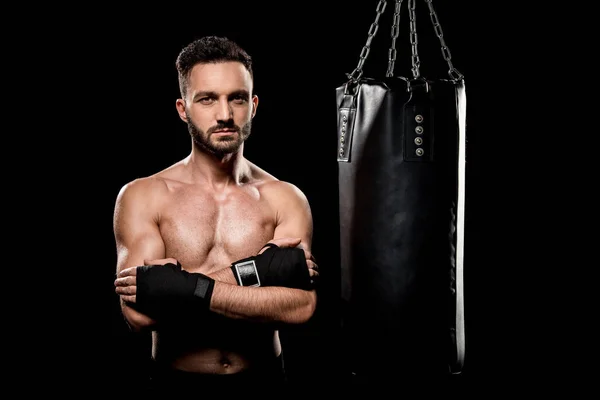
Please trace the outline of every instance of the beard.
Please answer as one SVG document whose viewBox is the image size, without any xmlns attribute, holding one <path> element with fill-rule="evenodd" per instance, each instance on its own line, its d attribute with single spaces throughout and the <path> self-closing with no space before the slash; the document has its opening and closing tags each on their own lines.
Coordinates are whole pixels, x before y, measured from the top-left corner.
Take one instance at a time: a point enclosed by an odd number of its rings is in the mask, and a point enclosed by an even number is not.
<svg viewBox="0 0 600 400">
<path fill-rule="evenodd" d="M 251 124 L 252 120 L 250 120 L 241 128 L 233 123 L 233 120 L 229 120 L 211 127 L 205 132 L 196 126 L 186 112 L 187 120 L 188 130 L 195 146 L 204 151 L 219 157 L 221 157 L 238 151 L 241 146 L 250 135 L 251 131 Z M 231 129 L 236 131 L 229 134 L 218 137 L 211 137 L 213 132 L 225 129 Z"/>
</svg>

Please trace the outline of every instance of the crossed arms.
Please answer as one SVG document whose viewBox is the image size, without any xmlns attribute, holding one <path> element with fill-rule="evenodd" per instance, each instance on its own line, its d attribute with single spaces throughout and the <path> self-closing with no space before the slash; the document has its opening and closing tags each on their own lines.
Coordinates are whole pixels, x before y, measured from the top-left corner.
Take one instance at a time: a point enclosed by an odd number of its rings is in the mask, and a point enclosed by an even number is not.
<svg viewBox="0 0 600 400">
<path fill-rule="evenodd" d="M 137 267 L 143 265 L 158 265 L 178 261 L 166 258 L 166 250 L 153 211 L 157 196 L 147 196 L 148 190 L 155 190 L 156 183 L 148 180 L 137 180 L 124 186 L 117 197 L 114 216 L 114 230 L 117 249 L 117 277 L 115 281 L 116 293 L 120 295 L 121 308 L 126 321 L 133 330 L 151 329 L 157 321 L 131 307 L 136 301 L 136 275 Z M 308 290 L 274 286 L 266 287 L 247 287 L 239 286 L 229 265 L 224 265 L 223 268 L 207 276 L 215 280 L 209 307 L 210 311 L 234 318 L 241 318 L 259 321 L 297 324 L 307 322 L 314 313 L 317 299 L 315 289 Z M 312 217 L 306 199 L 298 189 L 290 185 L 285 211 L 278 216 L 272 242 L 284 248 L 298 246 L 304 249 L 310 276 L 318 276 L 317 267 L 310 252 L 312 233 Z"/>
</svg>

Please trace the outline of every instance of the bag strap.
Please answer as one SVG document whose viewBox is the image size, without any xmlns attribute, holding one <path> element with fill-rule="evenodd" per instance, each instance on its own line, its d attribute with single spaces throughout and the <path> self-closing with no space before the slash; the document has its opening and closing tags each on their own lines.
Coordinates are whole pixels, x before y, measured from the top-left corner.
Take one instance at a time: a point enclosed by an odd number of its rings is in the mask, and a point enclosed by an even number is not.
<svg viewBox="0 0 600 400">
<path fill-rule="evenodd" d="M 387 0 L 380 0 L 377 5 L 375 19 L 369 28 L 367 40 L 361 51 L 357 67 L 349 75 L 347 73 L 348 81 L 346 93 L 350 92 L 350 88 L 358 83 L 363 74 L 364 64 L 369 54 L 373 40 L 377 33 L 380 24 L 379 20 L 384 13 L 387 5 Z M 431 0 L 424 0 L 428 6 L 431 21 L 436 35 L 440 41 L 442 54 L 449 67 L 448 74 L 452 80 L 459 80 L 463 79 L 463 75 L 453 66 L 451 59 L 451 52 L 444 39 L 443 32 L 439 19 L 435 11 Z M 420 59 L 418 53 L 418 39 L 416 27 L 416 8 L 415 0 L 407 0 L 410 24 L 410 34 L 412 70 L 413 79 L 420 79 Z M 395 7 L 391 31 L 391 43 L 388 53 L 388 67 L 386 73 L 387 78 L 393 76 L 396 57 L 396 43 L 399 33 L 400 17 L 403 0 L 395 0 Z"/>
</svg>

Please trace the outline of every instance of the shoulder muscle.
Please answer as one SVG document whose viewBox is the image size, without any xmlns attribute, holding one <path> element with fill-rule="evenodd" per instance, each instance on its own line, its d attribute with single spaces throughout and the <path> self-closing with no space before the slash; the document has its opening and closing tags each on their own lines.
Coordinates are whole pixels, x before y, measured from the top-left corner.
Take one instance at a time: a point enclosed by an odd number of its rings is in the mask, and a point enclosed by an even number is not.
<svg viewBox="0 0 600 400">
<path fill-rule="evenodd" d="M 166 189 L 165 185 L 160 179 L 154 178 L 139 178 L 124 185 L 120 190 L 117 196 L 115 204 L 113 220 L 114 230 L 118 240 L 122 238 L 121 235 L 134 229 L 139 225 L 144 223 L 155 222 L 158 215 L 158 206 L 163 193 Z"/>
</svg>

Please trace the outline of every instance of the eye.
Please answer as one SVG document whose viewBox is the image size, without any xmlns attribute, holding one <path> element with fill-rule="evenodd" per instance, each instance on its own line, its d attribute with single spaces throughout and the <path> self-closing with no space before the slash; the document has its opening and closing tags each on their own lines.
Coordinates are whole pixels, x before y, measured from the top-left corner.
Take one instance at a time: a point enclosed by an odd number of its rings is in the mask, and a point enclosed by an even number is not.
<svg viewBox="0 0 600 400">
<path fill-rule="evenodd" d="M 202 104 L 210 104 L 215 100 L 209 97 L 203 97 L 199 99 L 198 98 L 198 102 L 200 102 Z"/>
<path fill-rule="evenodd" d="M 233 100 L 235 103 L 242 104 L 247 101 L 247 98 L 245 96 L 241 95 L 237 95 L 233 97 Z"/>
</svg>

